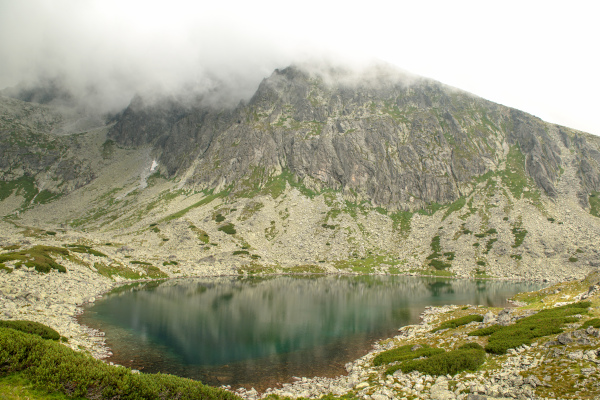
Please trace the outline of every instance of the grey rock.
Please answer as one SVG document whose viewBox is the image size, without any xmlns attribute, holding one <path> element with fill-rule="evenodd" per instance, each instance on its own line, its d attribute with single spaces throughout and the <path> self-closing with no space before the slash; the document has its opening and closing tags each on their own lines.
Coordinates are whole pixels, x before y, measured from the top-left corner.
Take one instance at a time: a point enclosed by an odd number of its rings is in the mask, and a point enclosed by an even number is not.
<svg viewBox="0 0 600 400">
<path fill-rule="evenodd" d="M 497 319 L 499 325 L 505 326 L 510 325 L 511 321 L 511 310 L 509 309 L 503 309 L 503 310 L 499 312 Z"/>
<path fill-rule="evenodd" d="M 570 333 L 568 331 L 557 336 L 557 341 L 561 344 L 565 345 L 569 343 L 573 342 L 573 340 Z"/>
</svg>

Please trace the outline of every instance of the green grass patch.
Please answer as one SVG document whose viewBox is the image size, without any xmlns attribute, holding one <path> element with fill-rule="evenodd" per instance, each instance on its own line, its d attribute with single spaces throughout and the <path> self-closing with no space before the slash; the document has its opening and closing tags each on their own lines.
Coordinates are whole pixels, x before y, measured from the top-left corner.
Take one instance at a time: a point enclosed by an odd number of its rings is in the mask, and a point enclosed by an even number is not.
<svg viewBox="0 0 600 400">
<path fill-rule="evenodd" d="M 485 348 L 488 353 L 497 354 L 505 354 L 508 349 L 518 347 L 524 344 L 530 345 L 533 339 L 563 332 L 562 326 L 566 323 L 576 322 L 577 318 L 571 317 L 576 314 L 587 314 L 587 308 L 592 304 L 589 302 L 579 302 L 563 306 L 542 310 L 536 314 L 519 320 L 514 324 L 497 328 L 485 328 L 471 332 L 470 335 L 479 336 L 485 336 L 489 334 L 488 343 Z"/>
<path fill-rule="evenodd" d="M 590 214 L 596 217 L 600 217 L 600 192 L 593 191 L 590 195 L 588 199 L 590 204 Z"/>
<path fill-rule="evenodd" d="M 447 329 L 454 329 L 460 326 L 468 324 L 472 322 L 483 322 L 483 316 L 479 314 L 472 314 L 468 315 L 443 322 L 440 326 L 432 330 L 431 332 L 436 332 L 440 330 Z"/>
<path fill-rule="evenodd" d="M 303 274 L 307 273 L 314 274 L 321 274 L 325 272 L 323 268 L 316 265 L 312 265 L 306 264 L 308 265 L 300 265 L 288 268 L 285 269 L 285 272 Z"/>
<path fill-rule="evenodd" d="M 176 261 L 166 261 L 161 265 L 166 266 L 172 265 L 174 266 L 178 265 L 178 262 Z"/>
<path fill-rule="evenodd" d="M 190 224 L 189 227 L 197 236 L 200 241 L 206 244 L 208 244 L 210 240 L 210 238 L 208 234 L 203 230 L 199 228 L 192 224 Z"/>
<path fill-rule="evenodd" d="M 22 373 L 15 373 L 7 376 L 0 377 L 0 398 L 4 400 L 67 400 L 72 399 L 61 393 L 48 393 L 44 390 L 35 388 L 29 380 L 23 378 Z"/>
<path fill-rule="evenodd" d="M 249 252 L 246 250 L 236 250 L 238 251 L 233 251 L 233 255 L 249 255 Z"/>
<path fill-rule="evenodd" d="M 397 231 L 399 227 L 401 233 L 405 236 L 409 236 L 411 229 L 411 222 L 413 215 L 413 213 L 409 211 L 399 211 L 389 215 L 392 220 L 392 226 L 393 230 Z"/>
<path fill-rule="evenodd" d="M 229 235 L 233 235 L 237 233 L 237 232 L 233 224 L 232 223 L 228 223 L 224 225 L 219 227 L 218 230 L 223 232 Z"/>
<path fill-rule="evenodd" d="M 432 355 L 445 352 L 444 350 L 439 348 L 430 348 L 427 344 L 423 344 L 419 349 L 411 350 L 415 345 L 406 345 L 379 353 L 373 360 L 373 365 L 378 366 L 400 361 L 404 361 L 422 357 L 428 357 Z"/>
<path fill-rule="evenodd" d="M 445 212 L 443 218 L 442 216 L 442 221 L 444 221 L 451 214 L 456 211 L 458 211 L 463 208 L 466 203 L 466 197 L 461 197 L 458 199 L 449 206 L 448 207 Z"/>
<path fill-rule="evenodd" d="M 107 257 L 107 255 L 99 251 L 93 249 L 89 246 L 74 244 L 66 244 L 65 247 L 69 248 L 70 251 L 78 253 L 85 253 L 100 257 Z"/>
<path fill-rule="evenodd" d="M 125 279 L 129 279 L 134 280 L 141 279 L 144 277 L 141 273 L 121 264 L 114 263 L 107 265 L 100 263 L 94 263 L 94 267 L 98 273 L 109 278 L 113 279 L 113 276 L 119 276 Z"/>
<path fill-rule="evenodd" d="M 528 231 L 523 228 L 519 225 L 515 226 L 512 228 L 512 232 L 514 236 L 514 244 L 511 246 L 514 248 L 521 246 L 528 232 Z"/>
<path fill-rule="evenodd" d="M 66 257 L 69 256 L 69 250 L 64 248 L 48 246 L 38 245 L 28 249 L 1 254 L 0 255 L 0 263 L 4 263 L 10 261 L 16 261 L 15 268 L 19 268 L 23 265 L 30 268 L 35 268 L 37 272 L 47 273 L 54 269 L 60 272 L 66 272 L 66 268 L 55 261 L 53 257 L 60 256 Z"/>
<path fill-rule="evenodd" d="M 276 268 L 262 265 L 252 261 L 251 263 L 240 267 L 237 270 L 239 275 L 246 274 L 252 275 L 261 274 L 272 274 L 277 272 Z"/>
<path fill-rule="evenodd" d="M 217 215 L 216 213 L 214 220 L 215 218 L 215 222 L 219 223 L 225 221 L 226 218 L 221 214 L 219 212 Z"/>
<path fill-rule="evenodd" d="M 570 258 L 569 256 L 569 262 L 577 262 L 578 260 L 578 258 L 576 257 L 571 256 Z"/>
<path fill-rule="evenodd" d="M 193 209 L 200 207 L 204 205 L 208 204 L 216 199 L 226 197 L 230 194 L 229 190 L 225 190 L 215 194 L 211 192 L 207 192 L 206 196 L 202 199 L 194 204 L 183 209 L 164 218 L 161 222 L 169 221 L 183 217 L 186 214 Z"/>
<path fill-rule="evenodd" d="M 0 328 L 0 366 L 3 375 L 19 373 L 37 389 L 42 389 L 48 393 L 64 394 L 72 398 L 85 397 L 89 399 L 153 400 L 176 399 L 180 400 L 207 399 L 231 400 L 240 398 L 230 392 L 206 386 L 194 380 L 163 374 L 133 374 L 128 368 L 111 366 L 83 352 L 77 352 L 54 341 L 43 339 L 37 336 L 5 328 Z"/>
</svg>

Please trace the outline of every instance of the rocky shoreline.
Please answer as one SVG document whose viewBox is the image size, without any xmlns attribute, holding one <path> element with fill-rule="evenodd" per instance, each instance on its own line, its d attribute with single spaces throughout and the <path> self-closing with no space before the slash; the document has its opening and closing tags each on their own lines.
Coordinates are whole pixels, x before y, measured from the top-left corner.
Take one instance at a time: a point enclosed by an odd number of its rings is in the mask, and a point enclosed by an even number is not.
<svg viewBox="0 0 600 400">
<path fill-rule="evenodd" d="M 500 310 L 474 306 L 457 306 L 429 307 L 422 315 L 421 324 L 402 327 L 396 337 L 378 342 L 368 354 L 346 365 L 347 375 L 334 378 L 296 378 L 296 382 L 285 384 L 280 388 L 267 390 L 263 393 L 241 388 L 235 393 L 249 400 L 254 400 L 268 396 L 318 398 L 325 394 L 343 395 L 350 393 L 360 398 L 376 400 L 397 399 L 459 399 L 476 400 L 488 398 L 543 398 L 536 395 L 536 389 L 545 388 L 556 379 L 551 373 L 540 377 L 534 373 L 524 376 L 529 371 L 535 371 L 548 365 L 560 364 L 564 368 L 576 367 L 584 378 L 577 382 L 584 388 L 592 380 L 600 377 L 598 350 L 600 331 L 594 328 L 577 329 L 577 324 L 570 324 L 571 331 L 560 338 L 545 338 L 529 346 L 523 346 L 504 356 L 489 356 L 486 365 L 495 365 L 473 373 L 463 373 L 456 376 L 433 377 L 414 372 L 409 374 L 395 373 L 386 377 L 381 367 L 373 367 L 372 360 L 379 352 L 405 344 L 429 343 L 437 347 L 452 349 L 467 341 L 482 340 L 468 335 L 468 331 L 502 321 L 509 323 L 532 311 L 520 307 L 528 303 L 516 302 L 516 308 Z M 105 293 L 126 282 L 116 282 L 93 271 L 89 267 L 65 260 L 68 273 L 51 272 L 46 274 L 39 273 L 32 268 L 22 267 L 11 272 L 0 271 L 0 319 L 31 320 L 50 326 L 69 339 L 66 346 L 88 352 L 98 359 L 105 359 L 112 354 L 105 343 L 104 333 L 79 324 L 77 320 L 83 304 L 93 302 Z M 581 299 L 596 299 L 600 297 L 597 284 L 588 289 L 577 280 L 556 285 L 553 294 L 563 296 L 552 300 L 541 299 L 547 306 Z M 456 312 L 485 314 L 484 322 L 471 324 L 451 331 L 445 330 L 434 333 L 430 332 L 437 322 Z M 571 295 L 565 295 L 573 285 L 581 292 Z M 590 397 L 564 397 L 569 398 L 594 398 Z M 595 386 L 600 395 L 600 387 Z"/>
</svg>

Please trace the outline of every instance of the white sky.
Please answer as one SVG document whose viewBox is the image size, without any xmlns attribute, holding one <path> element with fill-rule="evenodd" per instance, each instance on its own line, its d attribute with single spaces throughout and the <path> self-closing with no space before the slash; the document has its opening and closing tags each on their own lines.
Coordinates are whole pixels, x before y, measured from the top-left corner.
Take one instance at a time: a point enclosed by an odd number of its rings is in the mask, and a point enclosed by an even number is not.
<svg viewBox="0 0 600 400">
<path fill-rule="evenodd" d="M 42 76 L 63 75 L 74 88 L 96 87 L 102 102 L 118 107 L 126 105 L 133 93 L 151 86 L 176 91 L 189 84 L 208 85 L 215 78 L 235 82 L 242 96 L 248 96 L 273 69 L 308 59 L 334 58 L 352 64 L 363 63 L 374 58 L 386 61 L 411 72 L 438 80 L 496 102 L 529 112 L 545 120 L 600 135 L 598 112 L 600 89 L 600 24 L 598 20 L 600 3 L 589 1 L 396 1 L 371 0 L 367 2 L 308 0 L 292 2 L 268 0 L 249 1 L 231 0 L 192 1 L 60 0 L 0 0 L 0 88 Z"/>
</svg>

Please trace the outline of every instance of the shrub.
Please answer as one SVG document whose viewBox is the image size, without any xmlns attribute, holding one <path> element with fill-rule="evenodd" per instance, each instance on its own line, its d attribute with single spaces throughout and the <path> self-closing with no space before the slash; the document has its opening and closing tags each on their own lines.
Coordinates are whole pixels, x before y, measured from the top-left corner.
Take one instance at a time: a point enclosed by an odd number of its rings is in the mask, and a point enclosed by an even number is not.
<svg viewBox="0 0 600 400">
<path fill-rule="evenodd" d="M 582 326 L 583 330 L 584 329 L 588 327 L 591 326 L 595 328 L 600 328 L 600 318 L 594 318 L 585 322 Z"/>
<path fill-rule="evenodd" d="M 524 344 L 531 344 L 532 339 L 545 336 L 556 334 L 563 332 L 562 325 L 566 323 L 578 321 L 577 319 L 570 316 L 577 314 L 585 314 L 591 302 L 579 302 L 563 306 L 543 310 L 534 315 L 524 318 L 509 326 L 499 326 L 496 328 L 491 327 L 484 333 L 489 334 L 488 344 L 484 348 L 488 353 L 497 354 L 505 354 L 508 349 L 518 347 Z M 471 335 L 482 335 L 482 330 L 471 332 Z"/>
<path fill-rule="evenodd" d="M 233 252 L 233 255 L 247 255 L 250 253 L 246 250 L 238 250 Z"/>
<path fill-rule="evenodd" d="M 0 321 L 0 328 L 8 328 L 31 334 L 36 335 L 44 339 L 56 340 L 60 340 L 60 334 L 55 330 L 43 324 L 36 322 L 31 321 L 15 320 L 11 320 L 9 321 Z"/>
<path fill-rule="evenodd" d="M 482 346 L 479 344 L 475 342 L 469 342 L 460 346 L 458 349 L 475 349 L 484 350 Z"/>
<path fill-rule="evenodd" d="M 473 314 L 453 319 L 444 322 L 438 327 L 432 330 L 431 332 L 435 332 L 444 329 L 453 329 L 459 326 L 465 325 L 474 321 L 479 322 L 483 322 L 483 316 L 479 314 Z"/>
<path fill-rule="evenodd" d="M 128 368 L 110 366 L 82 352 L 77 352 L 56 342 L 45 340 L 33 335 L 0 327 L 0 372 L 9 374 L 19 372 L 37 388 L 42 388 L 50 393 L 57 392 L 63 393 L 70 397 L 84 397 L 98 399 L 111 399 L 132 400 L 147 399 L 151 400 L 168 399 L 188 400 L 195 399 L 211 399 L 226 400 L 241 399 L 234 394 L 224 390 L 203 385 L 199 382 L 166 374 L 133 374 Z"/>
<path fill-rule="evenodd" d="M 418 360 L 409 360 L 397 365 L 388 368 L 385 374 L 392 374 L 399 369 L 404 373 L 408 373 L 414 371 L 418 371 L 424 374 L 431 375 L 454 375 L 463 371 L 474 371 L 482 365 L 485 361 L 485 351 L 477 348 L 466 348 L 435 354 L 426 359 Z"/>
<path fill-rule="evenodd" d="M 235 229 L 233 224 L 232 223 L 228 223 L 218 228 L 218 230 L 230 235 L 236 234 L 237 231 Z"/>
<path fill-rule="evenodd" d="M 422 345 L 422 347 L 413 351 L 411 350 L 414 345 L 406 345 L 398 348 L 382 352 L 375 357 L 373 361 L 373 366 L 378 366 L 394 362 L 401 361 L 410 360 L 415 358 L 426 357 L 443 352 L 443 349 L 436 348 L 432 348 L 427 345 Z"/>
<path fill-rule="evenodd" d="M 484 328 L 478 329 L 469 333 L 470 336 L 488 336 L 503 328 L 503 326 L 499 325 L 494 325 Z"/>
<path fill-rule="evenodd" d="M 218 223 L 223 222 L 225 219 L 225 217 L 221 214 L 220 213 L 215 216 L 215 221 Z"/>
</svg>

